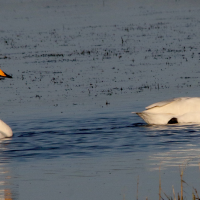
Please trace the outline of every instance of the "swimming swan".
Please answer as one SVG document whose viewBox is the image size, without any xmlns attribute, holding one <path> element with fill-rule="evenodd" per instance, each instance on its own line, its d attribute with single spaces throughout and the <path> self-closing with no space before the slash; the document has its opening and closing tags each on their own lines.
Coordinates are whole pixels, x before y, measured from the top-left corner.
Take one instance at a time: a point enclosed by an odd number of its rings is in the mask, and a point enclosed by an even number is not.
<svg viewBox="0 0 200 200">
<path fill-rule="evenodd" d="M 0 139 L 8 137 L 12 137 L 13 135 L 12 129 L 5 123 L 1 120 L 0 121 Z M 11 78 L 13 77 L 9 75 L 4 72 L 0 69 L 0 78 Z"/>
<path fill-rule="evenodd" d="M 140 116 L 145 122 L 149 124 L 160 125 L 170 124 L 179 123 L 200 123 L 200 98 L 198 97 L 179 97 L 181 98 L 176 98 L 165 101 L 160 102 L 147 106 L 145 111 L 139 112 L 133 112 Z"/>
</svg>

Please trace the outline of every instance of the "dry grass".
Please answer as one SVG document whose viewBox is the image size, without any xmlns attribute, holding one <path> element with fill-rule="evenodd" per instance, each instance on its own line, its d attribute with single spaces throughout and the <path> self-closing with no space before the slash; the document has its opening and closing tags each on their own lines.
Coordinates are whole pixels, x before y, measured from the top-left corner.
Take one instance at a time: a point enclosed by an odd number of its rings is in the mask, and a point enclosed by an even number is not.
<svg viewBox="0 0 200 200">
<path fill-rule="evenodd" d="M 137 184 L 137 198 L 136 199 L 138 200 L 138 196 L 139 186 L 139 177 L 138 175 Z"/>
<path fill-rule="evenodd" d="M 174 188 L 174 186 L 172 186 L 173 196 L 174 197 L 170 197 L 163 192 L 161 187 L 161 178 L 158 179 L 160 179 L 159 181 L 159 200 L 161 199 L 163 200 L 165 199 L 161 196 L 161 192 L 160 191 L 162 191 L 162 192 L 168 200 L 181 200 L 185 199 L 183 197 L 183 184 L 187 184 L 183 179 L 184 171 L 186 167 L 186 164 L 181 167 L 180 168 L 180 175 L 181 183 L 180 192 L 180 196 L 179 193 L 176 195 Z M 197 190 L 193 187 L 192 198 L 192 200 L 200 200 L 198 194 Z M 199 165 L 199 171 L 200 169 L 200 163 Z M 175 197 L 177 196 L 177 198 Z"/>
<path fill-rule="evenodd" d="M 174 188 L 173 184 L 172 187 L 173 197 L 168 196 L 162 189 L 161 184 L 161 178 L 160 167 L 159 170 L 159 200 L 184 200 L 183 193 L 184 189 L 183 191 L 183 185 L 186 184 L 188 185 L 183 179 L 184 172 L 186 167 L 186 164 L 181 167 L 180 168 L 180 179 L 181 183 L 180 190 L 180 196 L 178 192 L 176 196 L 176 193 L 174 189 Z M 198 193 L 196 188 L 192 187 L 193 189 L 192 196 L 192 200 L 200 200 Z M 136 199 L 138 200 L 139 181 L 139 177 L 138 175 L 137 184 L 137 195 Z M 199 171 L 200 169 L 200 162 L 199 164 Z M 145 199 L 148 200 L 148 198 Z"/>
</svg>

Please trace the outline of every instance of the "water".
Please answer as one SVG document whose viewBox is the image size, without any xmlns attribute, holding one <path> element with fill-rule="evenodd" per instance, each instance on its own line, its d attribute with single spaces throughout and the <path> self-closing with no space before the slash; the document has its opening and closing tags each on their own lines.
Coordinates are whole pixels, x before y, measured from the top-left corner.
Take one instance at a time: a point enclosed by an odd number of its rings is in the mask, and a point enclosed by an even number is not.
<svg viewBox="0 0 200 200">
<path fill-rule="evenodd" d="M 15 134 L 13 139 L 6 140 L 1 142 L 2 148 L 2 160 L 11 159 L 23 160 L 30 159 L 48 159 L 65 156 L 71 157 L 88 156 L 96 157 L 117 154 L 127 154 L 135 152 L 165 152 L 171 150 L 171 149 L 181 151 L 192 147 L 194 148 L 198 146 L 200 134 L 199 133 L 200 125 L 181 125 L 153 126 L 145 124 L 136 116 L 129 116 L 128 112 L 126 117 L 124 113 L 113 113 L 104 113 L 98 114 L 89 118 L 78 118 L 73 119 L 69 118 L 36 119 L 28 122 L 25 120 L 16 122 L 18 125 L 13 126 L 15 130 Z M 9 149 L 5 148 L 9 143 Z M 133 121 L 138 121 L 137 123 L 133 123 Z"/>
<path fill-rule="evenodd" d="M 199 140 L 200 125 L 191 124 L 156 126 L 149 126 L 139 117 L 130 113 L 144 110 L 146 106 L 159 101 L 182 96 L 199 96 L 199 42 L 199 1 L 188 2 L 184 0 L 177 1 L 171 0 L 166 3 L 158 1 L 78 1 L 12 1 L 2 3 L 0 15 L 1 28 L 0 33 L 0 43 L 2 47 L 0 54 L 1 68 L 7 73 L 12 75 L 13 79 L 1 80 L 0 87 L 1 91 L 0 106 L 1 119 L 10 125 L 14 133 L 14 137 L 0 141 L 0 199 L 39 199 L 101 200 L 106 199 L 118 200 L 139 199 L 159 199 L 159 175 L 161 175 L 162 189 L 168 196 L 173 197 L 172 184 L 177 194 L 180 190 L 180 167 L 185 167 L 184 176 L 184 198 L 191 199 L 193 187 L 199 188 Z"/>
<path fill-rule="evenodd" d="M 92 113 L 90 117 L 64 117 L 18 120 L 11 124 L 15 131 L 14 138 L 2 140 L 0 145 L 1 151 L 0 155 L 2 166 L 1 170 L 3 179 L 2 188 L 9 190 L 8 195 L 3 189 L 2 196 L 12 196 L 13 199 L 33 199 L 37 198 L 42 199 L 51 198 L 49 199 L 70 197 L 72 199 L 82 199 L 93 198 L 97 199 L 108 198 L 123 199 L 136 198 L 137 181 L 139 176 L 139 182 L 143 186 L 139 188 L 141 198 L 147 196 L 150 198 L 157 198 L 159 175 L 161 169 L 164 191 L 171 195 L 171 186 L 176 183 L 175 187 L 179 192 L 179 166 L 195 167 L 192 173 L 198 173 L 200 131 L 200 126 L 191 124 L 181 125 L 151 126 L 146 124 L 138 117 L 118 110 L 111 112 Z M 191 178 L 190 172 L 187 172 L 185 177 L 189 176 L 189 181 Z M 146 179 L 153 179 L 151 185 Z M 194 180 L 191 184 L 197 184 Z M 44 198 L 40 196 L 42 194 Z"/>
<path fill-rule="evenodd" d="M 182 125 L 148 125 L 141 120 L 138 116 L 130 113 L 131 112 L 113 111 L 112 112 L 108 112 L 93 114 L 89 117 L 63 117 L 34 119 L 19 121 L 15 120 L 14 124 L 11 124 L 15 132 L 14 137 L 8 140 L 2 141 L 1 146 L 2 144 L 3 156 L 10 158 L 24 159 L 29 158 L 38 159 L 58 157 L 65 155 L 70 157 L 83 156 L 104 156 L 107 154 L 122 154 L 132 152 L 148 152 L 152 150 L 156 152 L 161 151 L 167 151 L 171 149 L 183 149 L 190 145 L 197 146 L 199 141 L 199 125 L 188 124 Z M 7 150 L 3 147 L 8 143 L 10 149 Z M 12 150 L 16 150 L 13 155 Z"/>
</svg>

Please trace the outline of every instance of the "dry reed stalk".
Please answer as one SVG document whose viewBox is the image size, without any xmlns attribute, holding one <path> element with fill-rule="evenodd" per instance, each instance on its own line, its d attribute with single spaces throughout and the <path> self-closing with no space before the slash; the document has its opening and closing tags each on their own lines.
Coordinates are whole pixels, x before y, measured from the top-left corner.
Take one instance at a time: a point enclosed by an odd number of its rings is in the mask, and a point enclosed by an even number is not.
<svg viewBox="0 0 200 200">
<path fill-rule="evenodd" d="M 183 183 L 187 183 L 183 180 L 184 169 L 185 170 L 187 162 L 184 166 L 180 167 L 180 171 L 181 183 L 181 193 L 180 200 L 183 200 Z"/>
<path fill-rule="evenodd" d="M 198 200 L 199 198 L 199 197 L 196 189 L 193 187 L 194 190 L 196 194 L 197 198 Z M 194 194 L 194 196 L 195 196 L 195 195 Z"/>
<path fill-rule="evenodd" d="M 168 200 L 171 200 L 169 196 L 162 190 L 162 191 Z"/>
<path fill-rule="evenodd" d="M 159 200 L 161 200 L 161 189 L 162 191 L 161 186 L 161 179 L 160 166 L 159 167 Z"/>
<path fill-rule="evenodd" d="M 181 196 L 180 200 L 183 200 L 183 178 L 182 180 L 183 176 L 183 171 L 184 171 L 182 167 L 180 176 L 181 178 Z"/>
<path fill-rule="evenodd" d="M 174 198 L 174 200 L 176 200 L 175 191 L 174 190 L 174 186 L 172 185 L 173 192 Z"/>
<path fill-rule="evenodd" d="M 136 199 L 138 200 L 138 196 L 139 186 L 139 176 L 138 174 L 137 185 L 137 195 Z"/>
<path fill-rule="evenodd" d="M 192 194 L 192 200 L 195 200 L 196 198 L 193 192 Z"/>
<path fill-rule="evenodd" d="M 199 164 L 199 171 L 200 169 L 200 162 Z"/>
</svg>

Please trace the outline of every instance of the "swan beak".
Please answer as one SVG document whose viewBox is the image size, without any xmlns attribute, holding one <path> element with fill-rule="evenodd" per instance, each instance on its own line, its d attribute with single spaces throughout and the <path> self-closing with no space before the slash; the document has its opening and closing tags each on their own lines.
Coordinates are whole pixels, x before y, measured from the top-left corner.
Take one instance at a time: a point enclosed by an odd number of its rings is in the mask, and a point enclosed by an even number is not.
<svg viewBox="0 0 200 200">
<path fill-rule="evenodd" d="M 11 78 L 13 77 L 9 75 L 4 72 L 0 69 L 0 77 L 7 78 Z"/>
</svg>

